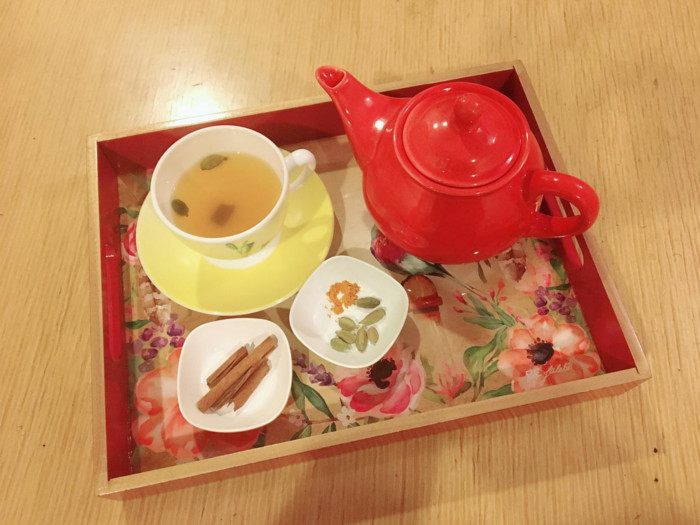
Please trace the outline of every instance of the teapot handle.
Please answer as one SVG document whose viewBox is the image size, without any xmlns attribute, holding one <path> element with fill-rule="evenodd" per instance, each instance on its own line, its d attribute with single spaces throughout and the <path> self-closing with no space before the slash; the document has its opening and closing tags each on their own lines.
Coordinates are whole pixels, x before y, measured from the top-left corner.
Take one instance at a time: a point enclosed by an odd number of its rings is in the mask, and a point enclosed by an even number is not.
<svg viewBox="0 0 700 525">
<path fill-rule="evenodd" d="M 532 222 L 526 236 L 544 238 L 555 238 L 579 235 L 591 227 L 598 215 L 599 209 L 599 198 L 593 189 L 587 184 L 575 177 L 554 171 L 542 170 L 536 170 L 532 173 L 528 189 L 530 200 L 535 201 L 544 194 L 550 194 L 567 201 L 579 209 L 580 215 L 565 217 L 558 217 L 547 215 L 538 211 L 532 215 Z"/>
</svg>

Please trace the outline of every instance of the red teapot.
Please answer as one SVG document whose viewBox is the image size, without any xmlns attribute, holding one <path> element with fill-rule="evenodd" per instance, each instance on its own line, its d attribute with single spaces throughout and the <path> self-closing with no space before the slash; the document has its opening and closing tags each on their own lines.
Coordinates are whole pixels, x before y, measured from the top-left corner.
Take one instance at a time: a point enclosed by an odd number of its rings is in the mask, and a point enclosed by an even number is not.
<svg viewBox="0 0 700 525">
<path fill-rule="evenodd" d="M 554 238 L 580 234 L 593 225 L 599 210 L 599 198 L 590 186 L 575 177 L 546 169 L 541 151 L 524 115 L 513 101 L 497 91 L 481 85 L 459 81 L 435 85 L 410 98 L 389 97 L 370 90 L 343 69 L 325 66 L 316 71 L 317 80 L 331 98 L 339 112 L 356 159 L 363 172 L 363 192 L 367 206 L 379 229 L 392 241 L 412 255 L 436 263 L 466 263 L 488 258 L 505 250 L 522 237 Z M 569 217 L 552 217 L 538 211 L 543 193 L 555 195 L 575 205 L 581 215 Z"/>
</svg>

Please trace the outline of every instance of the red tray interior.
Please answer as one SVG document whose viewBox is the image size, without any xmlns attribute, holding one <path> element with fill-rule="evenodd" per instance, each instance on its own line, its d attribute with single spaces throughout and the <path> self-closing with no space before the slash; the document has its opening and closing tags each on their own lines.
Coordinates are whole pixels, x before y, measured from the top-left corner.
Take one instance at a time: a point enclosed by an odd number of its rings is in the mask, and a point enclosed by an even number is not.
<svg viewBox="0 0 700 525">
<path fill-rule="evenodd" d="M 108 479 L 131 474 L 131 454 L 133 449 L 128 406 L 128 372 L 124 346 L 124 319 L 120 262 L 119 206 L 117 186 L 117 175 L 134 171 L 153 169 L 159 158 L 172 143 L 192 131 L 213 124 L 209 122 L 97 142 L 97 147 L 103 313 L 105 401 Z M 583 265 L 577 258 L 563 256 L 564 263 L 604 367 L 607 373 L 635 367 L 634 360 L 585 240 L 579 236 L 578 241 L 583 257 Z M 281 145 L 344 134 L 341 122 L 331 102 L 317 104 L 215 121 L 219 124 L 233 124 L 254 129 Z M 528 119 L 532 130 L 542 148 L 548 167 L 554 168 L 550 154 L 545 147 L 541 132 L 517 73 L 513 68 L 500 71 L 457 79 L 480 83 L 499 90 L 516 102 Z M 419 92 L 433 84 L 424 84 L 386 92 L 390 95 L 407 97 Z M 565 246 L 561 246 L 565 255 L 573 252 Z"/>
</svg>

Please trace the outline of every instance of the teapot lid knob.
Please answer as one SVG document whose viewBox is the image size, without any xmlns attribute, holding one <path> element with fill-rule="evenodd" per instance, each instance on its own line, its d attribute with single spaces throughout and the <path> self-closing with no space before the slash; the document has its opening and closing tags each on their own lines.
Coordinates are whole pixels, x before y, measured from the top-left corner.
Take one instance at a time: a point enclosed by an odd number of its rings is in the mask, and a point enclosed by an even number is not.
<svg viewBox="0 0 700 525">
<path fill-rule="evenodd" d="M 518 116 L 510 106 L 514 104 L 499 92 L 484 86 L 462 82 L 455 82 L 418 94 L 407 106 L 397 127 L 401 139 L 397 147 L 402 147 L 407 159 L 419 173 L 437 183 L 455 188 L 475 188 L 494 182 L 509 171 L 519 157 L 523 142 L 523 136 L 526 132 Z"/>
</svg>

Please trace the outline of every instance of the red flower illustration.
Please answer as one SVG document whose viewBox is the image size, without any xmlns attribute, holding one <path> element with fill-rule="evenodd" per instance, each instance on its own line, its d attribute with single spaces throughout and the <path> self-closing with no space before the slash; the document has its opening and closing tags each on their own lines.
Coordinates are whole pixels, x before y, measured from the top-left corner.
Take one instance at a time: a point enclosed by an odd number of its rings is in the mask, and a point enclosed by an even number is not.
<svg viewBox="0 0 700 525">
<path fill-rule="evenodd" d="M 498 369 L 511 379 L 513 392 L 519 392 L 594 376 L 602 367 L 598 356 L 595 352 L 587 353 L 590 342 L 583 329 L 577 325 L 566 323 L 557 326 L 553 318 L 546 315 L 534 315 L 527 323 L 527 328 L 512 329 L 509 340 L 510 349 L 505 351 L 498 358 Z"/>
<path fill-rule="evenodd" d="M 139 262 L 136 243 L 136 228 L 137 222 L 135 221 L 128 226 L 124 236 L 121 248 L 122 258 L 129 264 L 134 265 Z"/>
<path fill-rule="evenodd" d="M 525 265 L 525 270 L 520 280 L 520 281 L 514 283 L 515 288 L 527 294 L 532 295 L 537 288 L 542 287 L 546 288 L 552 285 L 553 279 L 551 268 L 547 263 L 541 261 L 537 261 L 536 264 L 529 263 Z"/>
<path fill-rule="evenodd" d="M 250 449 L 256 441 L 261 429 L 232 434 L 223 434 L 208 432 L 194 427 L 187 422 L 181 414 L 177 400 L 177 371 L 181 349 L 177 348 L 169 354 L 166 364 L 143 375 L 138 380 L 134 389 L 134 404 L 140 415 L 134 423 L 133 434 L 136 441 L 154 452 L 168 452 L 179 459 L 206 457 Z"/>
<path fill-rule="evenodd" d="M 407 255 L 406 251 L 401 248 L 388 239 L 380 230 L 373 228 L 373 238 L 371 243 L 370 250 L 377 260 L 384 265 L 400 267 L 403 260 Z"/>
<path fill-rule="evenodd" d="M 437 385 L 434 389 L 437 394 L 445 396 L 453 400 L 464 384 L 466 370 L 463 365 L 452 365 L 446 362 L 442 362 L 441 364 L 437 365 L 433 374 L 433 379 Z"/>
<path fill-rule="evenodd" d="M 522 241 L 518 241 L 509 249 L 496 257 L 497 262 L 507 280 L 518 290 L 531 295 L 539 287 L 548 287 L 552 285 L 554 280 L 550 263 L 551 247 L 546 243 L 536 240 L 534 248 L 534 254 L 524 246 Z M 537 254 L 536 258 L 531 256 Z"/>
<path fill-rule="evenodd" d="M 395 344 L 383 358 L 369 368 L 362 369 L 338 382 L 338 386 L 342 400 L 360 416 L 383 417 L 400 415 L 415 407 L 420 400 L 421 394 L 425 385 L 425 372 L 419 360 L 415 359 L 412 351 L 405 345 Z"/>
</svg>

